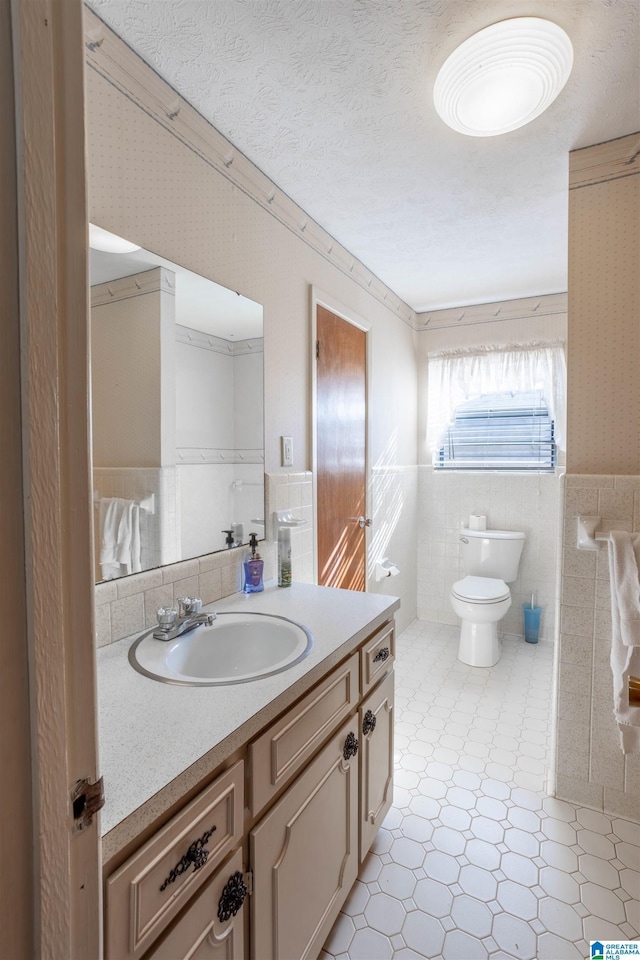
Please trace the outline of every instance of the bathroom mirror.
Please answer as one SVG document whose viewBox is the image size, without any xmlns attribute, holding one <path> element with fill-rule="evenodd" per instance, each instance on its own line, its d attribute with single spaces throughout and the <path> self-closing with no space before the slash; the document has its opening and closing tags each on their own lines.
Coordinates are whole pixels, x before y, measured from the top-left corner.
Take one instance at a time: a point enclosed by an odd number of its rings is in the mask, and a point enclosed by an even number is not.
<svg viewBox="0 0 640 960">
<path fill-rule="evenodd" d="M 90 249 L 93 484 L 96 576 L 99 582 L 229 548 L 231 543 L 247 542 L 252 530 L 264 539 L 263 342 L 262 306 L 139 247 L 126 254 Z"/>
</svg>

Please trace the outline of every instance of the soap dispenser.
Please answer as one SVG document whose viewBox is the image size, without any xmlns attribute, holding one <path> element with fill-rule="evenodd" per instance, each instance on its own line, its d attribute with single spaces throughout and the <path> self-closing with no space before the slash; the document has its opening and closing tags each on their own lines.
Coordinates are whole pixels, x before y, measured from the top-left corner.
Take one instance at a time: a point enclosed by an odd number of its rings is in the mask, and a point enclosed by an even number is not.
<svg viewBox="0 0 640 960">
<path fill-rule="evenodd" d="M 251 533 L 249 538 L 250 550 L 244 561 L 244 585 L 243 589 L 246 594 L 264 591 L 263 573 L 264 562 L 257 550 L 257 534 Z"/>
</svg>

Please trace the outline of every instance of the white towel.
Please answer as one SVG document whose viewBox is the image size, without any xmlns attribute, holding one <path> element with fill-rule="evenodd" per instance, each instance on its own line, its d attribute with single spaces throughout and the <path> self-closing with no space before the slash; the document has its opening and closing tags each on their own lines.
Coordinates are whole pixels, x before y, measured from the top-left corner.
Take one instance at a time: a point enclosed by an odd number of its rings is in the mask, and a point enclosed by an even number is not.
<svg viewBox="0 0 640 960">
<path fill-rule="evenodd" d="M 611 665 L 613 676 L 614 702 L 614 715 L 620 731 L 621 746 L 624 753 L 640 752 L 640 708 L 629 705 L 629 676 L 640 676 L 640 535 L 619 531 L 611 531 L 609 542 L 609 560 L 611 580 L 612 636 Z"/>
<path fill-rule="evenodd" d="M 140 554 L 139 506 L 135 501 L 118 498 L 102 498 L 100 502 L 99 518 L 101 537 L 100 562 L 103 580 L 107 580 L 141 571 Z"/>
</svg>

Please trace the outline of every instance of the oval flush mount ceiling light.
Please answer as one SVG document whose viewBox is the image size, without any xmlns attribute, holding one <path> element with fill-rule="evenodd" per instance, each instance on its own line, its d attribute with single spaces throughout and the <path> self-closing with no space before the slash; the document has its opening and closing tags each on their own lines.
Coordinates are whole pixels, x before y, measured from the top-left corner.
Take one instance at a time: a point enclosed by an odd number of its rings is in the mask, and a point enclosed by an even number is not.
<svg viewBox="0 0 640 960">
<path fill-rule="evenodd" d="M 495 23 L 475 34 L 461 44 L 448 58 L 439 71 L 434 88 L 434 103 L 439 116 L 453 129 L 467 135 L 480 137 L 504 134 L 528 123 L 544 112 L 560 93 L 570 74 L 573 62 L 573 49 L 569 38 L 562 28 L 549 20 L 533 17 L 520 17 Z"/>
<path fill-rule="evenodd" d="M 130 253 L 135 251 L 141 249 L 139 246 L 120 237 L 95 225 L 90 223 L 89 226 L 89 245 L 93 249 L 111 253 Z"/>
</svg>

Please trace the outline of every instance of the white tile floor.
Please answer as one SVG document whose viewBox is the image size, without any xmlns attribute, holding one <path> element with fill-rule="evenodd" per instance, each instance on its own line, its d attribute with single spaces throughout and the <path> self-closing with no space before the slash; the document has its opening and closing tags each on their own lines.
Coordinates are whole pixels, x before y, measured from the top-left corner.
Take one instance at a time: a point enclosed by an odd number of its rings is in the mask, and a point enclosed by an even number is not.
<svg viewBox="0 0 640 960">
<path fill-rule="evenodd" d="M 489 669 L 469 668 L 456 660 L 457 627 L 417 621 L 399 637 L 396 670 L 396 787 L 393 805 L 322 953 L 321 960 L 385 960 L 391 958 L 526 960 L 579 960 L 588 956 L 588 940 L 637 940 L 640 929 L 640 829 L 639 825 L 548 797 L 543 790 L 548 762 L 552 684 L 552 644 L 531 645 L 512 639 L 504 639 L 500 663 Z"/>
</svg>

